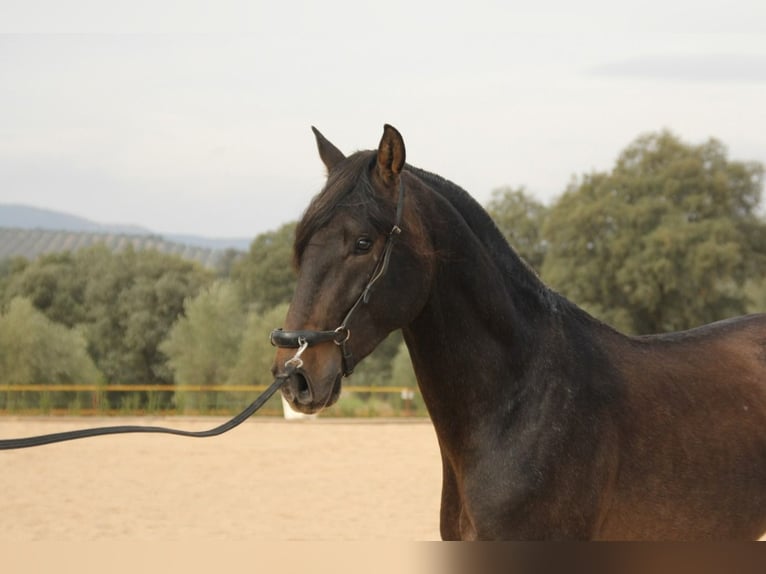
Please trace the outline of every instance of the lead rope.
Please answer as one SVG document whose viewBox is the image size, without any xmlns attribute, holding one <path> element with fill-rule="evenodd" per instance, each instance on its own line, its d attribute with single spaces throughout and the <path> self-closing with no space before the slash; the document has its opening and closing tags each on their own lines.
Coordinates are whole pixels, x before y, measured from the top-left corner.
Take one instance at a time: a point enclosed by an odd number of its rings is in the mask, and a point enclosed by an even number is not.
<svg viewBox="0 0 766 574">
<path fill-rule="evenodd" d="M 190 431 L 157 426 L 127 425 L 100 427 L 55 433 L 23 438 L 0 440 L 0 450 L 19 449 L 96 436 L 113 434 L 134 433 L 160 433 L 197 438 L 206 438 L 220 435 L 238 426 L 262 407 L 268 400 L 286 381 L 301 364 L 300 354 L 306 349 L 302 346 L 295 355 L 285 363 L 285 372 L 277 376 L 271 385 L 258 397 L 240 413 L 228 421 L 212 429 L 200 431 Z"/>
</svg>

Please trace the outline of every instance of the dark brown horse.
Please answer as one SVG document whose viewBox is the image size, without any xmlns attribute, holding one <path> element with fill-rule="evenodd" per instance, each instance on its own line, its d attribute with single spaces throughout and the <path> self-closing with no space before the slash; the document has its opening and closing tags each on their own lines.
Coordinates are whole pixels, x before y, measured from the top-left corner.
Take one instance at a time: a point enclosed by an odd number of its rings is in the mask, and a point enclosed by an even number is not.
<svg viewBox="0 0 766 574">
<path fill-rule="evenodd" d="M 282 393 L 296 409 L 311 414 L 338 400 L 342 379 L 393 330 L 402 328 L 419 384 L 437 434 L 443 462 L 441 532 L 443 539 L 754 539 L 766 532 L 766 314 L 723 321 L 685 332 L 633 338 L 616 332 L 544 285 L 511 248 L 486 213 L 464 190 L 436 175 L 405 165 L 405 147 L 399 132 L 387 125 L 377 151 L 361 151 L 347 157 L 315 130 L 320 156 L 329 171 L 326 186 L 312 201 L 296 231 L 294 257 L 300 275 L 283 330 L 272 337 L 278 347 L 303 347 Z M 274 369 L 281 374 L 295 349 L 279 348 Z"/>
</svg>

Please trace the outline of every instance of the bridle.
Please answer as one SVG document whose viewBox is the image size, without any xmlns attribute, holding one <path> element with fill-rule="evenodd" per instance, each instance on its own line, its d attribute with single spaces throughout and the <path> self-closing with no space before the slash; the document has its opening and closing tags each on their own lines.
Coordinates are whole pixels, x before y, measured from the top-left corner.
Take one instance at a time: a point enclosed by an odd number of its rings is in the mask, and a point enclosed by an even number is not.
<svg viewBox="0 0 766 574">
<path fill-rule="evenodd" d="M 315 330 L 299 330 L 285 331 L 280 328 L 272 331 L 270 337 L 271 344 L 276 347 L 298 349 L 294 356 L 285 362 L 285 367 L 291 367 L 296 370 L 301 368 L 303 364 L 301 356 L 307 348 L 323 343 L 332 342 L 339 346 L 341 351 L 344 376 L 349 376 L 353 371 L 353 355 L 348 347 L 348 342 L 351 337 L 351 332 L 348 326 L 353 315 L 362 304 L 368 303 L 373 286 L 387 273 L 391 253 L 396 239 L 402 233 L 401 224 L 403 215 L 404 197 L 404 188 L 400 177 L 398 189 L 398 196 L 394 223 L 387 236 L 382 255 L 374 268 L 366 285 L 337 328 L 330 330 L 319 331 Z"/>
<path fill-rule="evenodd" d="M 212 429 L 200 431 L 189 431 L 157 426 L 129 425 L 109 426 L 75 430 L 14 439 L 0 440 L 0 450 L 18 449 L 102 435 L 129 433 L 161 433 L 200 438 L 216 436 L 224 433 L 239 425 L 261 408 L 274 393 L 281 388 L 294 373 L 303 366 L 301 356 L 308 347 L 331 341 L 340 347 L 342 353 L 344 376 L 350 375 L 353 370 L 351 363 L 353 357 L 347 345 L 351 335 L 348 325 L 352 316 L 360 306 L 368 302 L 373 287 L 387 272 L 391 253 L 395 240 L 402 232 L 401 225 L 404 200 L 404 190 L 400 179 L 394 225 L 388 234 L 382 257 L 376 265 L 367 284 L 345 316 L 339 327 L 329 331 L 300 330 L 296 331 L 285 331 L 278 329 L 272 331 L 270 338 L 272 345 L 282 348 L 297 348 L 296 354 L 285 362 L 285 369 L 266 390 L 240 413 L 228 421 Z"/>
</svg>

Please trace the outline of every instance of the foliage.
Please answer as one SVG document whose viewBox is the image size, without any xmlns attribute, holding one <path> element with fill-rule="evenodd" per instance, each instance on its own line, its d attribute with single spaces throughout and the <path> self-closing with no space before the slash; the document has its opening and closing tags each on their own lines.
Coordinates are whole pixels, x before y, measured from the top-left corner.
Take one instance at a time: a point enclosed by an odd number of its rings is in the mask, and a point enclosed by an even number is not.
<svg viewBox="0 0 766 574">
<path fill-rule="evenodd" d="M 182 310 L 184 299 L 197 293 L 201 287 L 211 281 L 212 275 L 197 265 L 174 256 L 151 251 L 136 252 L 129 248 L 119 253 L 113 253 L 101 245 L 72 253 L 47 255 L 25 265 L 16 265 L 15 272 L 7 278 L 3 296 L 4 303 L 17 296 L 28 298 L 34 306 L 51 320 L 66 326 L 80 326 L 88 342 L 88 351 L 109 382 L 124 383 L 171 383 L 170 375 L 164 365 L 165 358 L 157 348 Z"/>
<path fill-rule="evenodd" d="M 372 353 L 356 366 L 350 380 L 350 384 L 361 386 L 398 386 L 392 378 L 392 372 L 393 360 L 403 340 L 401 332 L 397 330 L 391 333 L 374 349 Z"/>
<path fill-rule="evenodd" d="M 282 226 L 278 230 L 261 234 L 255 238 L 247 255 L 232 266 L 232 277 L 241 287 L 244 300 L 252 304 L 259 312 L 290 301 L 295 287 L 296 277 L 292 262 L 292 249 L 296 223 L 292 222 Z"/>
<path fill-rule="evenodd" d="M 95 254 L 103 260 L 95 268 L 100 272 L 89 280 L 86 293 L 88 312 L 86 328 L 91 353 L 108 380 L 128 384 L 171 384 L 173 379 L 165 364 L 165 357 L 158 348 L 177 318 L 182 314 L 184 301 L 195 294 L 211 280 L 211 276 L 197 265 L 178 258 L 151 251 L 139 252 L 128 249 L 122 253 L 106 256 L 103 252 Z"/>
<path fill-rule="evenodd" d="M 219 281 L 213 284 L 195 297 L 187 299 L 184 305 L 185 314 L 173 325 L 168 336 L 160 345 L 160 349 L 168 358 L 168 365 L 174 373 L 176 385 L 203 385 L 220 384 L 227 380 L 231 369 L 236 360 L 245 324 L 245 320 L 241 302 L 233 284 Z"/>
<path fill-rule="evenodd" d="M 236 287 L 231 282 L 218 282 L 195 298 L 186 301 L 186 315 L 177 322 L 161 349 L 167 354 L 169 366 L 174 372 L 177 385 L 176 392 L 176 404 L 179 410 L 191 409 L 204 410 L 205 404 L 217 407 L 235 407 L 242 404 L 242 397 L 221 393 L 184 392 L 183 387 L 187 385 L 239 384 L 248 385 L 268 385 L 272 382 L 271 367 L 275 349 L 270 345 L 268 334 L 274 326 L 281 323 L 287 311 L 287 305 L 283 304 L 262 314 L 254 311 L 246 315 Z"/>
<path fill-rule="evenodd" d="M 417 380 L 412 365 L 408 349 L 405 343 L 402 341 L 392 362 L 391 372 L 392 370 L 392 381 L 395 386 L 409 387 L 413 389 L 417 388 Z"/>
<path fill-rule="evenodd" d="M 237 358 L 246 320 L 242 303 L 237 288 L 230 282 L 218 281 L 193 298 L 187 298 L 184 304 L 184 313 L 173 326 L 168 336 L 160 345 L 160 349 L 168 358 L 167 365 L 174 375 L 176 385 L 175 402 L 179 410 L 193 409 L 204 410 L 203 405 L 221 406 L 219 393 L 183 392 L 187 385 L 201 386 L 225 383 Z"/>
<path fill-rule="evenodd" d="M 492 198 L 486 207 L 488 212 L 498 227 L 510 244 L 524 260 L 528 262 L 538 273 L 542 268 L 547 248 L 546 242 L 542 238 L 542 226 L 548 211 L 547 207 L 529 196 L 523 188 L 502 187 L 493 191 Z"/>
<path fill-rule="evenodd" d="M 28 298 L 38 310 L 42 311 L 51 320 L 71 327 L 86 320 L 85 303 L 85 288 L 90 274 L 83 267 L 81 258 L 77 258 L 70 253 L 43 255 L 33 263 L 17 262 L 15 270 L 8 279 L 4 295 L 6 301 L 18 296 Z"/>
<path fill-rule="evenodd" d="M 747 311 L 750 313 L 766 313 L 766 278 L 759 280 L 749 280 L 746 284 L 745 289 L 749 299 L 749 305 Z"/>
<path fill-rule="evenodd" d="M 763 165 L 729 161 L 724 146 L 713 139 L 699 146 L 685 144 L 668 131 L 640 137 L 621 154 L 611 173 L 594 173 L 572 183 L 547 216 L 543 234 L 549 246 L 542 272 L 546 280 L 595 314 L 622 329 L 638 333 L 678 330 L 745 312 L 748 299 L 743 289 L 746 277 L 766 271 L 765 223 L 755 215 L 762 189 Z"/>
<path fill-rule="evenodd" d="M 0 379 L 5 384 L 78 383 L 100 383 L 103 377 L 87 353 L 85 339 L 81 331 L 56 324 L 36 309 L 28 299 L 17 297 L 10 301 L 6 311 L 0 314 Z"/>
<path fill-rule="evenodd" d="M 252 312 L 248 315 L 237 359 L 231 370 L 227 383 L 234 384 L 267 385 L 273 381 L 271 369 L 276 349 L 270 345 L 269 336 L 271 330 L 282 324 L 286 315 L 288 306 L 284 303 L 262 313 Z"/>
<path fill-rule="evenodd" d="M 8 294 L 9 286 L 14 277 L 23 272 L 30 263 L 25 259 L 20 257 L 13 257 L 15 258 L 0 259 L 0 306 L 10 301 L 13 297 Z"/>
</svg>

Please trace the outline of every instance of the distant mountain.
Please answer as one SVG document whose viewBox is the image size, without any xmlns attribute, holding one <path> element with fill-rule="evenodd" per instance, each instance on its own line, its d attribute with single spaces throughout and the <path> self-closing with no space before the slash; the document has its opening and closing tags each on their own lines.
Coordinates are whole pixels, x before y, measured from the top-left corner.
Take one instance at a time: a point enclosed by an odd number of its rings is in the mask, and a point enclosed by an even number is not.
<svg viewBox="0 0 766 574">
<path fill-rule="evenodd" d="M 34 260 L 40 255 L 65 252 L 73 252 L 99 244 L 106 246 L 110 250 L 119 252 L 130 246 L 136 251 L 153 250 L 167 254 L 176 255 L 184 259 L 198 262 L 205 267 L 217 270 L 225 268 L 229 263 L 243 256 L 243 252 L 235 251 L 230 254 L 224 250 L 201 247 L 168 241 L 159 236 L 116 233 L 66 231 L 38 229 L 17 229 L 0 227 L 0 260 L 16 257 L 23 257 L 29 260 Z"/>
<path fill-rule="evenodd" d="M 253 238 L 211 238 L 193 235 L 173 234 L 160 234 L 141 226 L 125 224 L 104 224 L 95 222 L 85 218 L 63 212 L 18 204 L 0 204 L 0 228 L 19 229 L 32 229 L 125 235 L 161 237 L 168 241 L 191 246 L 215 250 L 221 250 L 232 249 L 240 251 L 247 251 Z"/>
<path fill-rule="evenodd" d="M 42 229 L 68 231 L 118 233 L 136 235 L 156 235 L 147 229 L 136 225 L 102 224 L 74 215 L 62 212 L 17 204 L 0 204 L 0 227 L 22 229 Z"/>
<path fill-rule="evenodd" d="M 0 204 L 0 259 L 20 256 L 31 260 L 42 254 L 59 252 L 74 251 L 96 244 L 104 244 L 110 249 L 118 251 L 130 245 L 136 250 L 153 249 L 164 253 L 175 254 L 187 259 L 196 261 L 209 268 L 216 268 L 242 256 L 248 250 L 252 240 L 248 238 L 219 239 L 190 235 L 160 235 L 137 225 L 124 225 L 102 224 L 77 216 L 57 211 L 16 204 Z"/>
</svg>

